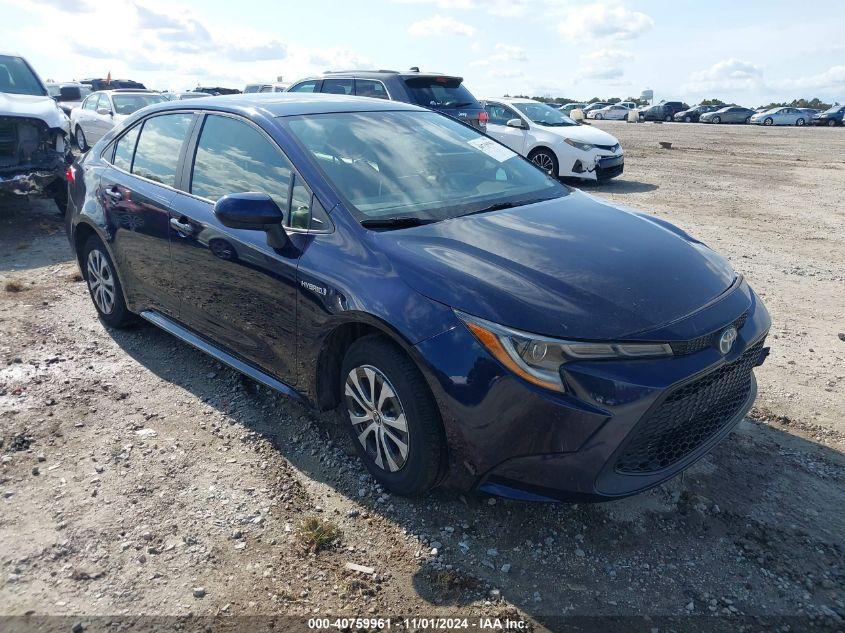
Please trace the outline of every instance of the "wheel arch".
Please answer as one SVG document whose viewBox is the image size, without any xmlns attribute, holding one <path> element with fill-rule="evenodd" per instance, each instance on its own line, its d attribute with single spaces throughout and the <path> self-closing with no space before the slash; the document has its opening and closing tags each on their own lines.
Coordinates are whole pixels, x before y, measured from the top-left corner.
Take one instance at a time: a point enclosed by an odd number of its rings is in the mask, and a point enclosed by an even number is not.
<svg viewBox="0 0 845 633">
<path fill-rule="evenodd" d="M 311 380 L 314 404 L 320 410 L 324 411 L 336 408 L 340 403 L 339 396 L 342 364 L 345 354 L 354 342 L 368 335 L 379 335 L 399 347 L 414 363 L 422 375 L 426 383 L 431 388 L 430 380 L 424 368 L 423 361 L 413 344 L 394 328 L 376 316 L 366 313 L 354 313 L 348 315 L 343 321 L 335 323 L 321 342 L 313 357 L 314 374 Z"/>
</svg>

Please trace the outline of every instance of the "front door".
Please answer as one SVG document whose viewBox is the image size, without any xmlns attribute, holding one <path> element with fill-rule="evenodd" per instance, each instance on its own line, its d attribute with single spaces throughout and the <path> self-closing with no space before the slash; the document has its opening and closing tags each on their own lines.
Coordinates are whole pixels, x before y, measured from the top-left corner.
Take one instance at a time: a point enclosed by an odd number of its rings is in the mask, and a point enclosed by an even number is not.
<svg viewBox="0 0 845 633">
<path fill-rule="evenodd" d="M 495 102 L 488 102 L 485 107 L 489 117 L 487 125 L 487 134 L 509 147 L 514 151 L 525 156 L 525 146 L 527 133 L 525 129 L 507 126 L 507 122 L 514 119 L 523 120 L 514 110 L 503 104 Z"/>
<path fill-rule="evenodd" d="M 207 114 L 199 131 L 193 168 L 185 171 L 184 193 L 177 194 L 170 219 L 174 284 L 181 299 L 180 322 L 235 355 L 254 364 L 289 384 L 293 384 L 296 346 L 296 275 L 300 252 L 306 235 L 295 233 L 300 216 L 290 213 L 291 197 L 298 198 L 297 186 L 290 187 L 294 176 L 292 165 L 269 137 L 252 123 L 231 116 Z M 262 192 L 270 195 L 283 211 L 292 239 L 286 247 L 280 249 L 265 231 L 234 229 L 224 226 L 213 213 L 214 203 L 224 195 L 243 192 Z"/>
</svg>

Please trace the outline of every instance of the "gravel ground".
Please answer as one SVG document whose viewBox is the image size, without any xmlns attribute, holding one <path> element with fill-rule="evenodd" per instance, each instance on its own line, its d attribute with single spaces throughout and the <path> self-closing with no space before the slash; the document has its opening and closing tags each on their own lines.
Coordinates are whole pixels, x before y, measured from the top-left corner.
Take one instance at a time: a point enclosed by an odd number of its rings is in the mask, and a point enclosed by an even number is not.
<svg viewBox="0 0 845 633">
<path fill-rule="evenodd" d="M 385 495 L 354 459 L 335 414 L 317 414 L 252 383 L 147 324 L 127 331 L 109 331 L 97 320 L 51 203 L 0 200 L 0 615 L 65 615 L 62 625 L 92 628 L 104 616 L 213 616 L 218 625 L 245 615 L 450 616 L 519 618 L 536 630 L 559 630 L 576 622 L 611 628 L 601 616 L 647 615 L 626 630 L 663 630 L 670 617 L 676 629 L 751 628 L 761 621 L 794 629 L 843 627 L 845 612 L 843 537 L 845 533 L 845 297 L 845 211 L 845 130 L 602 123 L 626 148 L 626 174 L 609 184 L 584 186 L 588 192 L 664 216 L 724 253 L 762 295 L 772 313 L 771 357 L 758 372 L 761 393 L 752 415 L 724 442 L 683 476 L 638 497 L 597 505 L 529 505 L 443 490 L 419 501 Z M 657 141 L 672 141 L 673 150 L 660 150 Z M 4 622 L 22 629 L 24 618 Z"/>
</svg>

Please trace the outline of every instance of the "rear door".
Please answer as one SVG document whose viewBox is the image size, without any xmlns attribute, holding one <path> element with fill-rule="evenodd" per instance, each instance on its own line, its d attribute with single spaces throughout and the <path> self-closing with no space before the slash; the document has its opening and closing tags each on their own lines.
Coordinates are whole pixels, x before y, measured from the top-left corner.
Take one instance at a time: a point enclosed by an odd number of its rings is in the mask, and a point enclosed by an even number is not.
<svg viewBox="0 0 845 633">
<path fill-rule="evenodd" d="M 485 107 L 488 116 L 487 129 L 487 134 L 506 145 L 519 154 L 525 155 L 525 150 L 527 134 L 527 130 L 507 126 L 508 121 L 514 119 L 523 120 L 516 111 L 503 103 L 488 101 Z"/>
<path fill-rule="evenodd" d="M 181 112 L 155 115 L 127 130 L 102 155 L 112 166 L 103 173 L 97 195 L 113 237 L 112 248 L 124 281 L 124 289 L 132 310 L 156 310 L 171 316 L 178 315 L 179 300 L 173 287 L 169 237 L 169 221 L 172 203 L 175 196 L 179 161 L 185 150 L 189 130 L 194 117 L 192 113 Z"/>
<path fill-rule="evenodd" d="M 301 181 L 293 182 L 296 176 L 291 163 L 267 134 L 252 122 L 238 117 L 209 112 L 197 126 L 192 143 L 193 166 L 189 160 L 184 171 L 182 190 L 174 202 L 170 220 L 174 284 L 181 299 L 180 319 L 185 325 L 239 357 L 256 365 L 289 384 L 293 384 L 296 346 L 296 274 L 300 254 L 309 224 L 311 193 Z M 262 192 L 270 195 L 285 214 L 285 224 L 292 243 L 280 250 L 271 246 L 266 231 L 234 229 L 224 226 L 213 213 L 214 203 L 224 195 L 242 192 Z"/>
<path fill-rule="evenodd" d="M 107 94 L 101 92 L 95 109 L 90 110 L 90 121 L 86 130 L 86 136 L 88 143 L 92 145 L 101 139 L 114 125 L 112 104 Z M 100 114 L 100 109 L 109 111 L 107 114 Z"/>
</svg>

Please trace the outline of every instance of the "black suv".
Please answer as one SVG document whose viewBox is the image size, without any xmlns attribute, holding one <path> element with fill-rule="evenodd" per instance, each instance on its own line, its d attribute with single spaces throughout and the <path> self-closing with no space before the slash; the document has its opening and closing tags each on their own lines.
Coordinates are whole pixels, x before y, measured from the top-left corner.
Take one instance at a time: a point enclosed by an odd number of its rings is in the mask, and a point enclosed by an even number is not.
<svg viewBox="0 0 845 633">
<path fill-rule="evenodd" d="M 640 113 L 640 120 L 662 121 L 671 122 L 675 114 L 688 109 L 688 105 L 681 102 L 672 101 L 668 102 L 664 102 L 654 105 Z"/>
<path fill-rule="evenodd" d="M 435 110 L 471 124 L 482 131 L 486 131 L 488 116 L 481 104 L 464 86 L 462 77 L 420 72 L 416 67 L 406 72 L 388 70 L 368 71 L 360 70 L 327 72 L 320 76 L 300 80 L 289 87 L 288 92 L 322 93 L 371 97 L 411 103 Z"/>
</svg>

